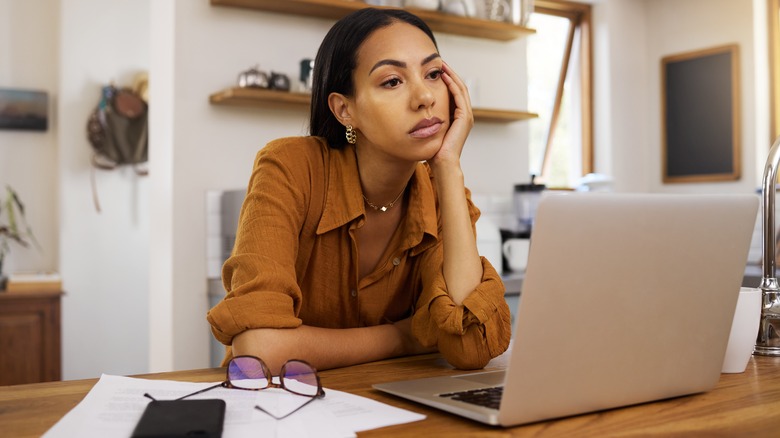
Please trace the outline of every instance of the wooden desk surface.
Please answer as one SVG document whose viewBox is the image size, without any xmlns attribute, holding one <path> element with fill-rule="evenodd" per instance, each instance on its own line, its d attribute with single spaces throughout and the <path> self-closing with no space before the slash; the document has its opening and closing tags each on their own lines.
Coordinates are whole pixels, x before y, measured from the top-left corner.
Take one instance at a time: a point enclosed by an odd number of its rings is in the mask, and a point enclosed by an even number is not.
<svg viewBox="0 0 780 438">
<path fill-rule="evenodd" d="M 427 415 L 423 421 L 362 432 L 360 437 L 417 437 L 424 433 L 459 437 L 492 436 L 551 436 L 564 435 L 585 436 L 645 435 L 679 436 L 780 436 L 780 358 L 766 357 L 752 357 L 745 374 L 723 374 L 716 388 L 710 392 L 629 407 L 506 429 L 487 426 L 381 393 L 372 389 L 370 384 L 378 382 L 456 373 L 439 355 L 433 354 L 387 360 L 322 372 L 322 382 L 325 387 L 345 391 Z M 98 379 L 80 380 L 0 387 L 0 428 L 3 436 L 16 437 L 40 436 L 81 401 Z M 221 381 L 224 377 L 224 368 L 141 375 L 137 377 L 189 381 Z M 505 356 L 490 362 L 487 370 L 505 367 Z"/>
</svg>

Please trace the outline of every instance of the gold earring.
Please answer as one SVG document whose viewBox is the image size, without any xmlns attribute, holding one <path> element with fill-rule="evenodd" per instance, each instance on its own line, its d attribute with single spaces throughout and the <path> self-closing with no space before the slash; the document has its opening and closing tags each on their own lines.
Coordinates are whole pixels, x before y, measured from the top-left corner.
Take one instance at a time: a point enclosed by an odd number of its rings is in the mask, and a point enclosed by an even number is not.
<svg viewBox="0 0 780 438">
<path fill-rule="evenodd" d="M 355 144 L 357 139 L 357 135 L 355 131 L 352 126 L 353 125 L 347 125 L 346 130 L 346 139 L 349 144 Z"/>
</svg>

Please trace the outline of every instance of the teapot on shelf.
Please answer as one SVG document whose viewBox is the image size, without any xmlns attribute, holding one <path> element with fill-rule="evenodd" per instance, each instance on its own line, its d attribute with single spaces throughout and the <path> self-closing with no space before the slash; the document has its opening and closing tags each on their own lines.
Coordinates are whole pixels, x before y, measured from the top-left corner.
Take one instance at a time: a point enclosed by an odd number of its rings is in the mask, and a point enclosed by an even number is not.
<svg viewBox="0 0 780 438">
<path fill-rule="evenodd" d="M 448 14 L 469 17 L 474 18 L 478 17 L 477 12 L 477 2 L 482 0 L 441 0 L 441 10 Z"/>
<path fill-rule="evenodd" d="M 441 7 L 440 0 L 404 0 L 404 6 L 414 8 L 428 10 L 437 10 Z"/>
<path fill-rule="evenodd" d="M 507 0 L 441 0 L 441 10 L 446 13 L 456 15 L 479 19 L 495 21 L 506 21 L 512 18 L 512 4 Z"/>
<path fill-rule="evenodd" d="M 238 86 L 244 88 L 269 88 L 270 84 L 270 79 L 268 74 L 260 70 L 258 66 L 256 66 L 238 74 Z"/>
</svg>

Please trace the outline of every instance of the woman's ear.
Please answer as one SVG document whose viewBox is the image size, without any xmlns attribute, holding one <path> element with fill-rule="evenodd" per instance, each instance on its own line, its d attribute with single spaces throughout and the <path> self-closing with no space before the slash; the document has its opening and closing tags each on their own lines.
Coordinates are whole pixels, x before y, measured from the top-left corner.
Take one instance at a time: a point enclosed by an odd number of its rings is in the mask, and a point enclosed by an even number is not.
<svg viewBox="0 0 780 438">
<path fill-rule="evenodd" d="M 351 115 L 352 104 L 350 100 L 345 96 L 339 93 L 333 92 L 328 97 L 328 104 L 332 113 L 342 125 L 354 125 L 355 122 Z"/>
</svg>

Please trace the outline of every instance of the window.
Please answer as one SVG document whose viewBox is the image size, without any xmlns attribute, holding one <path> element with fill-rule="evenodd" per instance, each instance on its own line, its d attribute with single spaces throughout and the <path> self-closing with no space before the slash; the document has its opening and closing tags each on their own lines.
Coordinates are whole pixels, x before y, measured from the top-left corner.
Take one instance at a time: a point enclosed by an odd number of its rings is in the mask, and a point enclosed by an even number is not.
<svg viewBox="0 0 780 438">
<path fill-rule="evenodd" d="M 529 26 L 538 32 L 528 40 L 528 92 L 529 108 L 539 114 L 539 119 L 530 122 L 530 135 L 529 156 L 531 173 L 539 176 L 539 180 L 550 187 L 573 187 L 581 176 L 593 172 L 592 95 L 591 5 L 560 0 L 536 0 L 534 11 L 529 20 Z"/>
</svg>

